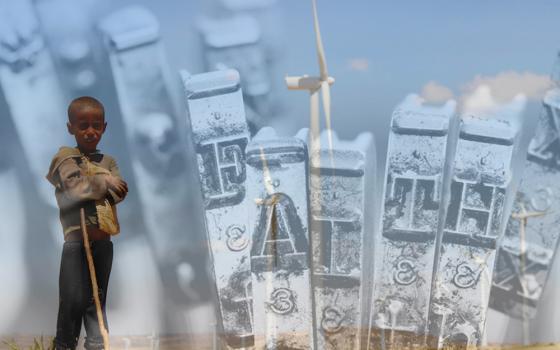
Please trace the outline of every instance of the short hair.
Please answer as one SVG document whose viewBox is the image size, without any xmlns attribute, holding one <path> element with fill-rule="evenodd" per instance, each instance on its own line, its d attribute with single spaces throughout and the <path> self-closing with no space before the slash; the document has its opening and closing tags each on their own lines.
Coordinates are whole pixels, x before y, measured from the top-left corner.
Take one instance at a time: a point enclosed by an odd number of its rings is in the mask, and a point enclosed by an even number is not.
<svg viewBox="0 0 560 350">
<path fill-rule="evenodd" d="M 105 112 L 103 104 L 95 98 L 88 96 L 83 96 L 73 99 L 69 105 L 67 113 L 68 113 L 68 120 L 72 123 L 74 118 L 76 114 L 85 109 L 91 108 L 100 111 L 104 119 L 105 116 Z"/>
</svg>

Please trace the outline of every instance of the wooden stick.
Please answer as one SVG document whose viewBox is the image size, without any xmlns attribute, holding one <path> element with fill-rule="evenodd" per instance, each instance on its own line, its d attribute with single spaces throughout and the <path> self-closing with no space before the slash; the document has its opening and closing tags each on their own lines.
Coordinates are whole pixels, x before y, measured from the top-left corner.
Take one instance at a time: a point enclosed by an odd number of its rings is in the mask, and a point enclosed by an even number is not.
<svg viewBox="0 0 560 350">
<path fill-rule="evenodd" d="M 85 213 L 84 208 L 80 208 L 80 214 L 81 226 L 83 235 L 83 239 L 92 285 L 93 295 L 97 313 L 98 322 L 101 334 L 103 338 L 104 346 L 105 350 L 110 350 L 109 341 L 109 337 L 104 322 L 100 300 L 99 300 L 97 280 L 88 235 L 85 223 Z"/>
</svg>

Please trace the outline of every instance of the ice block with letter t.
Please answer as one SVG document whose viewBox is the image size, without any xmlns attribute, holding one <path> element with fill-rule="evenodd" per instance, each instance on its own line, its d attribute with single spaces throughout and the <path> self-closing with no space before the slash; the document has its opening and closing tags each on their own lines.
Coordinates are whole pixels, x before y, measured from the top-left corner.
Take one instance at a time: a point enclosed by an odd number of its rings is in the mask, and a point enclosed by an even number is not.
<svg viewBox="0 0 560 350">
<path fill-rule="evenodd" d="M 333 134 L 333 150 L 329 149 L 327 131 L 324 131 L 319 140 L 313 140 L 310 149 L 310 200 L 311 220 L 310 225 L 315 313 L 315 333 L 318 349 L 360 349 L 363 319 L 367 305 L 369 286 L 369 268 L 372 264 L 373 238 L 373 214 L 375 167 L 375 149 L 372 133 L 363 133 L 352 141 L 341 141 Z"/>
<path fill-rule="evenodd" d="M 415 95 L 409 95 L 406 99 L 393 113 L 387 156 L 387 163 L 385 175 L 384 203 L 381 212 L 381 237 L 376 241 L 375 256 L 375 272 L 371 322 L 370 348 L 399 349 L 416 345 L 423 342 L 423 335 L 426 331 L 430 296 L 437 239 L 442 223 L 444 185 L 449 175 L 445 165 L 451 142 L 450 131 L 454 123 L 455 101 L 450 101 L 439 107 L 424 105 L 422 99 Z"/>
</svg>

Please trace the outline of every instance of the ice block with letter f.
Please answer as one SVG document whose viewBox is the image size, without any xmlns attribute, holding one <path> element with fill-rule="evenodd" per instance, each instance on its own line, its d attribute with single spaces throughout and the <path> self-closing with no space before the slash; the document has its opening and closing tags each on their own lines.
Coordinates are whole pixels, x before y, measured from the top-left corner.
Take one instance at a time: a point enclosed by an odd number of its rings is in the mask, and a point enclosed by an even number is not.
<svg viewBox="0 0 560 350">
<path fill-rule="evenodd" d="M 239 73 L 234 70 L 224 70 L 191 76 L 183 71 L 182 76 L 186 94 L 192 137 L 196 151 L 200 182 L 204 204 L 207 237 L 211 253 L 212 270 L 214 275 L 218 297 L 219 318 L 227 345 L 234 348 L 253 346 L 253 332 L 252 299 L 250 268 L 250 229 L 247 223 L 249 199 L 247 192 L 247 178 L 245 152 L 249 139 L 249 133 L 245 115 Z"/>
</svg>

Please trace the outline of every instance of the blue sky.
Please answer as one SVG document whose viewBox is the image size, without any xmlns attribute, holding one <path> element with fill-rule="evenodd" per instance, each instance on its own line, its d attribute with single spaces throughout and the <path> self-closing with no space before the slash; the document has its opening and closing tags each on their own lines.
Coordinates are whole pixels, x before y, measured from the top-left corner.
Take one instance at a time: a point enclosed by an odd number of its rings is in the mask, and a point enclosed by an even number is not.
<svg viewBox="0 0 560 350">
<path fill-rule="evenodd" d="M 493 77 L 503 72 L 528 72 L 544 76 L 549 74 L 559 48 L 555 27 L 560 11 L 560 2 L 551 0 L 523 1 L 444 1 L 436 0 L 414 1 L 376 1 L 366 0 L 344 1 L 318 0 L 319 13 L 324 43 L 331 75 L 337 79 L 332 91 L 333 99 L 333 117 L 335 129 L 344 137 L 353 137 L 362 130 L 374 131 L 380 147 L 386 142 L 386 131 L 392 110 L 408 93 L 419 92 L 431 80 L 452 89 L 456 96 L 462 95 L 462 87 L 478 75 Z M 315 74 L 318 70 L 315 51 L 310 1 L 294 0 L 279 1 L 279 16 L 283 19 L 279 30 L 288 44 L 281 60 L 278 79 L 282 79 L 285 74 Z M 197 38 L 193 30 L 193 20 L 200 8 L 200 3 L 193 1 L 144 2 L 162 20 L 162 32 L 171 64 L 175 68 L 186 68 L 194 73 L 202 71 Z M 293 131 L 306 124 L 308 112 L 308 97 L 303 93 L 285 92 L 284 98 L 290 107 L 289 116 Z M 367 70 L 350 70 L 350 62 L 357 59 L 367 63 Z M 528 116 L 538 112 L 538 102 L 528 107 Z M 113 7 L 140 1 L 120 0 Z"/>
<path fill-rule="evenodd" d="M 532 72 L 545 75 L 549 73 L 558 47 L 555 26 L 560 3 L 549 1 L 452 1 L 405 1 L 379 2 L 365 1 L 343 2 L 319 1 L 323 35 L 332 74 L 338 79 L 333 91 L 335 118 L 349 108 L 357 116 L 356 121 L 364 121 L 375 116 L 383 119 L 407 93 L 418 91 L 428 82 L 434 80 L 458 92 L 461 86 L 471 80 L 477 75 L 493 76 L 505 71 Z M 290 1 L 293 13 L 298 13 L 297 28 L 305 28 L 305 19 L 309 20 L 307 1 Z M 352 72 L 347 69 L 347 61 L 353 57 L 365 57 L 369 62 L 369 70 L 365 72 Z M 295 36 L 297 30 L 294 24 L 290 37 Z"/>
</svg>

